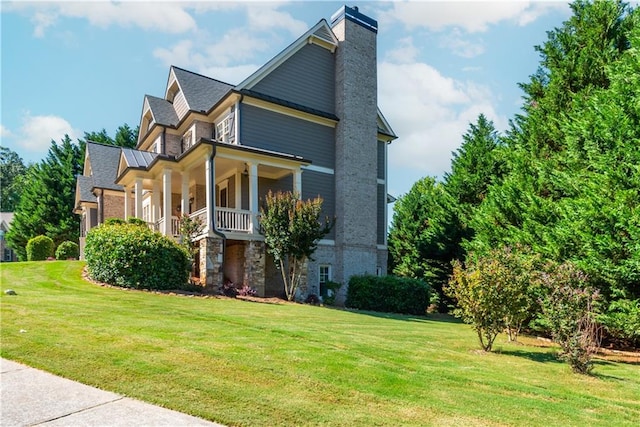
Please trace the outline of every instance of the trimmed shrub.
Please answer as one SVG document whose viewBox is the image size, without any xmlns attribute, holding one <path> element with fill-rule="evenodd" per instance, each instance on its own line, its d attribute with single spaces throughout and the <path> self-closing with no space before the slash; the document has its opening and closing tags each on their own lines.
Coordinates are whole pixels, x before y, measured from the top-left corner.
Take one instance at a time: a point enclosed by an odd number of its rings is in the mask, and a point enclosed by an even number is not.
<svg viewBox="0 0 640 427">
<path fill-rule="evenodd" d="M 124 219 L 120 218 L 113 217 L 105 219 L 104 224 L 105 225 L 123 225 L 127 223 Z"/>
<path fill-rule="evenodd" d="M 79 247 L 77 243 L 70 241 L 66 241 L 61 243 L 58 247 L 55 252 L 56 259 L 61 260 L 65 260 L 71 258 L 77 259 L 79 256 Z"/>
<path fill-rule="evenodd" d="M 350 278 L 345 305 L 350 308 L 375 311 L 420 315 L 425 315 L 430 302 L 430 287 L 421 280 L 394 276 L 381 276 L 363 275 Z"/>
<path fill-rule="evenodd" d="M 153 232 L 146 227 L 133 224 L 104 224 L 91 230 L 86 237 L 85 256 L 89 275 L 95 280 L 118 286 L 139 289 L 152 289 L 156 290 L 179 289 L 187 285 L 191 264 L 190 255 L 184 248 L 172 240 L 158 233 Z"/>
<path fill-rule="evenodd" d="M 27 258 L 28 261 L 38 261 L 45 260 L 50 257 L 53 257 L 54 253 L 54 243 L 52 239 L 47 236 L 39 235 L 29 240 L 26 246 Z"/>
<path fill-rule="evenodd" d="M 146 227 L 148 227 L 148 226 L 147 222 L 140 218 L 134 217 L 129 217 L 127 221 L 130 224 Z"/>
</svg>

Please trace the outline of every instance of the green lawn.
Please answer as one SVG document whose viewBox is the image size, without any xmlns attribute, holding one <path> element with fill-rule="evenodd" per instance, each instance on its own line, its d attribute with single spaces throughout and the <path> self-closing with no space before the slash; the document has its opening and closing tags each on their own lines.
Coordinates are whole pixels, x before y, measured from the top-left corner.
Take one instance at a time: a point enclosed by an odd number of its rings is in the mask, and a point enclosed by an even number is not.
<svg viewBox="0 0 640 427">
<path fill-rule="evenodd" d="M 634 425 L 640 418 L 640 365 L 598 361 L 594 376 L 573 375 L 567 365 L 556 361 L 551 348 L 508 344 L 499 336 L 494 353 L 478 352 L 477 338 L 470 327 L 450 320 L 360 313 L 295 304 L 263 304 L 237 300 L 175 296 L 101 287 L 81 280 L 82 262 L 2 263 L 1 356 L 84 383 L 229 425 L 313 425 L 386 426 L 415 425 Z M 3 294 L 6 289 L 16 290 L 17 296 Z"/>
</svg>

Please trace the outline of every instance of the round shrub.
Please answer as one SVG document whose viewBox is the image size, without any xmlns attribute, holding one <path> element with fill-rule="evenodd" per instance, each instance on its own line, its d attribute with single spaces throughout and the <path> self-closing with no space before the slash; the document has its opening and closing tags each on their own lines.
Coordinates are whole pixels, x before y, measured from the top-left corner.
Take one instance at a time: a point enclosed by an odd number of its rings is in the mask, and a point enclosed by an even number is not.
<svg viewBox="0 0 640 427">
<path fill-rule="evenodd" d="M 379 276 L 365 275 L 363 276 L 354 276 L 350 279 L 345 306 L 352 308 L 374 311 L 421 315 L 425 315 L 430 302 L 430 287 L 421 280 L 394 276 Z"/>
<path fill-rule="evenodd" d="M 44 235 L 40 235 L 33 238 L 28 241 L 26 246 L 27 258 L 28 261 L 38 261 L 45 260 L 50 257 L 54 256 L 54 243 L 52 239 Z"/>
<path fill-rule="evenodd" d="M 135 224 L 104 224 L 91 230 L 86 237 L 85 254 L 89 275 L 95 280 L 118 286 L 139 289 L 152 289 L 156 290 L 179 289 L 187 284 L 191 265 L 190 255 L 187 251 L 174 241 L 160 234 Z"/>
<path fill-rule="evenodd" d="M 58 247 L 55 252 L 56 259 L 61 260 L 65 260 L 71 258 L 77 259 L 79 256 L 79 247 L 77 243 L 70 241 L 66 241 L 61 243 Z"/>
</svg>

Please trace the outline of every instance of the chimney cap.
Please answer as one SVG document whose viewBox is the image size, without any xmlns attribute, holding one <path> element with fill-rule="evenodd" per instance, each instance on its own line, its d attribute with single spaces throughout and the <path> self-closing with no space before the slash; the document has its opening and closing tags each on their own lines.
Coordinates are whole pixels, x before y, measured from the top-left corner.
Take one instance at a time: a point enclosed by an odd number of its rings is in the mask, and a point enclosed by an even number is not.
<svg viewBox="0 0 640 427">
<path fill-rule="evenodd" d="M 356 6 L 350 7 L 346 6 L 343 6 L 331 16 L 331 25 L 333 26 L 342 19 L 346 19 L 359 25 L 377 34 L 378 28 L 377 21 L 359 12 L 359 8 Z"/>
</svg>

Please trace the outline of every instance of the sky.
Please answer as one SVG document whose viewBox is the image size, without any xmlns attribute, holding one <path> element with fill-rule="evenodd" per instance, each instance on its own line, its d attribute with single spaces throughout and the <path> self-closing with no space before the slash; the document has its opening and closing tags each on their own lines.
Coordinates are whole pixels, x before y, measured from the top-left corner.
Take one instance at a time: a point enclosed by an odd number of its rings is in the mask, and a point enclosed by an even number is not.
<svg viewBox="0 0 640 427">
<path fill-rule="evenodd" d="M 520 110 L 522 99 L 518 83 L 527 81 L 539 65 L 539 55 L 533 47 L 546 41 L 546 32 L 560 26 L 571 16 L 566 2 L 536 1 L 456 1 L 350 2 L 318 1 L 270 2 L 206 1 L 177 2 L 159 1 L 9 2 L 1 0 L 1 91 L 0 144 L 18 153 L 27 164 L 45 158 L 52 139 L 58 141 L 66 134 L 75 139 L 104 128 L 112 137 L 119 126 L 126 123 L 133 127 L 139 125 L 144 94 L 164 97 L 170 64 L 236 85 L 323 18 L 330 22 L 331 15 L 343 5 L 358 6 L 361 13 L 378 20 L 378 105 L 399 138 L 388 147 L 388 192 L 397 197 L 408 192 L 415 182 L 426 175 L 440 178 L 450 169 L 451 153 L 459 149 L 463 135 L 482 112 L 500 132 L 506 130 L 510 119 Z"/>
</svg>

